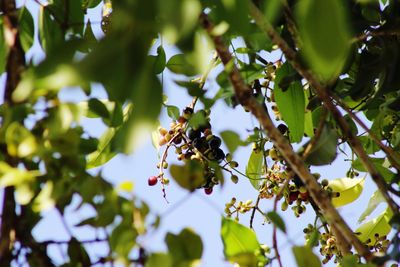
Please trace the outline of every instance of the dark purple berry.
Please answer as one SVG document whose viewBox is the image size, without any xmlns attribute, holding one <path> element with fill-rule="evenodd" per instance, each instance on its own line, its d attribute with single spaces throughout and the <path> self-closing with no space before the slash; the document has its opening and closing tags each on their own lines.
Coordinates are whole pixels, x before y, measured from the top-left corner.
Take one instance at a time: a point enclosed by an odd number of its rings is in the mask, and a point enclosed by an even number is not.
<svg viewBox="0 0 400 267">
<path fill-rule="evenodd" d="M 220 147 L 221 145 L 221 140 L 220 138 L 216 136 L 212 136 L 212 137 L 209 141 L 209 145 L 211 149 L 215 149 Z"/>
<path fill-rule="evenodd" d="M 210 188 L 206 188 L 205 187 L 204 192 L 208 195 L 212 194 L 213 190 L 213 187 L 208 187 Z"/>
</svg>

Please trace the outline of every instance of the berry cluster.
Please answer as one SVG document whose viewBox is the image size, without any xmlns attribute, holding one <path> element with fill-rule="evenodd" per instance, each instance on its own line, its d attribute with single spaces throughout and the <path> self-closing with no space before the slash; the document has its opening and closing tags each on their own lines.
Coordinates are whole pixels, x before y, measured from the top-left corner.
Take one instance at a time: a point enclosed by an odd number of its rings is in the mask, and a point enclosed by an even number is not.
<svg viewBox="0 0 400 267">
<path fill-rule="evenodd" d="M 322 263 L 324 264 L 328 263 L 335 256 L 334 262 L 337 263 L 342 256 L 337 246 L 337 241 L 335 236 L 331 234 L 327 226 L 324 228 L 326 232 L 322 232 L 317 228 L 310 224 L 305 228 L 303 230 L 305 237 L 306 241 L 312 246 L 320 246 L 319 253 L 323 256 Z"/>
<path fill-rule="evenodd" d="M 381 236 L 377 233 L 375 233 L 373 239 L 374 240 L 369 239 L 365 242 L 368 246 L 371 251 L 379 252 L 381 253 L 385 253 L 387 249 L 390 244 L 390 240 L 388 240 L 386 235 L 382 236 Z"/>
<path fill-rule="evenodd" d="M 222 168 L 228 171 L 232 174 L 232 181 L 237 183 L 238 177 L 225 167 L 227 165 L 237 167 L 238 165 L 229 154 L 225 154 L 221 147 L 222 140 L 212 132 L 210 123 L 209 110 L 198 110 L 195 115 L 192 107 L 186 107 L 178 119 L 171 123 L 169 131 L 163 127 L 159 128 L 159 137 L 158 144 L 161 146 L 166 146 L 160 162 L 157 166 L 160 170 L 159 175 L 150 177 L 148 181 L 149 186 L 155 185 L 159 179 L 164 186 L 170 181 L 164 175 L 164 169 L 169 168 L 166 161 L 169 148 L 174 146 L 178 161 L 197 161 L 203 168 L 204 183 L 198 188 L 204 188 L 205 194 L 211 194 L 215 185 L 219 183 L 220 178 L 216 172 L 216 168 L 224 159 L 226 163 Z M 191 123 L 191 117 L 196 116 L 204 119 L 204 121 Z"/>
<path fill-rule="evenodd" d="M 243 214 L 253 209 L 254 207 L 252 200 L 248 200 L 245 202 L 241 201 L 237 202 L 236 198 L 233 197 L 230 202 L 226 203 L 224 212 L 225 212 L 228 218 L 232 217 L 232 215 L 235 215 L 235 220 L 238 221 L 239 219 L 239 214 Z"/>
</svg>

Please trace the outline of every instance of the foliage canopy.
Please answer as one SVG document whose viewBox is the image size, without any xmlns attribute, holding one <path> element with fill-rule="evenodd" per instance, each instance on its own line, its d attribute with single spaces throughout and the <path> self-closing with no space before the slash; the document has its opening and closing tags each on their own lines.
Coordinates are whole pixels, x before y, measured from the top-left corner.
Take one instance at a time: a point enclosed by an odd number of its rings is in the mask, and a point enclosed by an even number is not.
<svg viewBox="0 0 400 267">
<path fill-rule="evenodd" d="M 266 266 L 272 262 L 283 266 L 277 243 L 277 230 L 286 233 L 288 227 L 277 211 L 291 208 L 294 217 L 300 217 L 308 209 L 315 211 L 315 220 L 304 229 L 305 245 L 292 247 L 298 266 L 319 266 L 332 260 L 342 266 L 379 266 L 388 261 L 400 261 L 399 207 L 400 159 L 400 2 L 393 0 L 170 0 L 69 0 L 29 1 L 2 0 L 0 23 L 0 71 L 4 80 L 4 92 L 0 109 L 0 186 L 2 190 L 0 240 L 0 265 L 54 266 L 56 261 L 47 248 L 58 245 L 66 256 L 62 266 L 85 266 L 118 262 L 148 267 L 163 266 L 196 266 L 201 262 L 203 244 L 200 236 L 187 227 L 179 233 L 168 233 L 165 238 L 166 252 L 149 253 L 139 242 L 140 238 L 160 226 L 160 217 L 132 193 L 132 185 L 129 181 L 116 187 L 104 179 L 100 168 L 119 153 L 132 153 L 144 137 L 151 135 L 160 155 L 159 174 L 148 179 L 149 186 L 160 185 L 167 200 L 168 186 L 179 186 L 191 192 L 201 189 L 211 195 L 213 187 L 247 178 L 254 188 L 255 201 L 245 201 L 234 198 L 227 204 L 221 223 L 221 235 L 226 260 L 241 266 Z M 65 227 L 71 239 L 39 241 L 31 233 L 42 218 L 42 211 L 55 208 L 65 224 L 66 208 L 72 205 L 74 199 L 78 199 L 78 208 L 91 207 L 97 213 L 72 227 L 89 227 L 105 233 L 105 237 L 82 241 Z M 213 132 L 210 117 L 216 102 L 221 100 L 230 108 L 243 108 L 257 119 L 259 126 L 251 130 L 245 141 L 234 131 Z M 360 219 L 361 226 L 350 228 L 337 209 L 356 200 L 363 190 L 365 179 L 371 179 L 377 187 Z M 175 78 L 176 86 L 184 87 L 194 100 L 184 108 L 170 105 L 163 94 L 163 73 Z M 313 166 L 338 165 L 338 155 L 349 161 L 346 177 L 332 180 L 312 171 Z M 274 228 L 271 244 L 261 244 L 252 228 L 254 216 L 260 216 Z M 83 118 L 99 118 L 107 128 L 100 138 L 90 136 L 81 123 Z M 62 101 L 60 91 L 78 87 L 88 100 L 78 103 Z M 89 256 L 87 249 L 91 243 L 105 243 L 110 253 L 96 257 Z M 236 162 L 233 157 L 239 146 L 251 146 L 252 152 L 247 162 Z M 208 94 L 206 79 L 213 74 L 220 90 L 214 95 Z M 163 108 L 171 119 L 171 126 L 167 129 L 158 125 L 158 118 Z M 384 201 L 387 209 L 371 220 L 363 222 Z M 265 212 L 259 208 L 260 201 L 273 201 L 273 210 Z M 108 96 L 103 99 L 96 97 L 95 86 L 103 86 Z M 250 227 L 238 222 L 240 214 L 250 214 Z M 172 44 L 179 52 L 168 58 L 165 48 Z M 169 164 L 172 149 L 177 153 L 179 164 Z M 31 54 L 45 53 L 41 60 L 32 60 Z M 100 15 L 87 15 L 94 10 L 102 10 Z M 31 13 L 32 5 L 39 9 L 38 15 Z M 170 185 L 166 168 L 175 181 Z M 312 251 L 317 247 L 322 260 Z M 237 167 L 245 165 L 243 172 Z"/>
</svg>

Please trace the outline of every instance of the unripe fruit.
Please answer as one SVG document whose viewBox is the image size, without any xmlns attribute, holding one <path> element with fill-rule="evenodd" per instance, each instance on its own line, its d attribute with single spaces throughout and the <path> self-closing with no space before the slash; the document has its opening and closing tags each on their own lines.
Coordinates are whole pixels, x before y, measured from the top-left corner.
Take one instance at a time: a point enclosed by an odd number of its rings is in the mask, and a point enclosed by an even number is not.
<svg viewBox="0 0 400 267">
<path fill-rule="evenodd" d="M 156 176 L 152 176 L 148 178 L 148 184 L 149 186 L 153 186 L 157 184 L 158 180 L 158 177 Z"/>
<path fill-rule="evenodd" d="M 321 181 L 321 185 L 324 187 L 328 186 L 329 185 L 329 181 L 326 179 L 325 179 Z"/>
<path fill-rule="evenodd" d="M 237 184 L 239 179 L 237 175 L 233 175 L 232 174 L 231 179 L 234 184 Z"/>
<path fill-rule="evenodd" d="M 159 130 L 160 135 L 164 136 L 167 132 L 168 134 L 168 130 L 162 127 L 161 127 L 157 130 Z"/>
<path fill-rule="evenodd" d="M 234 161 L 231 161 L 229 164 L 230 167 L 233 168 L 237 168 L 239 166 L 238 162 Z"/>
<path fill-rule="evenodd" d="M 158 146 L 162 146 L 166 144 L 167 143 L 167 139 L 166 141 L 165 137 L 161 137 L 159 140 L 158 144 L 160 145 Z"/>
</svg>

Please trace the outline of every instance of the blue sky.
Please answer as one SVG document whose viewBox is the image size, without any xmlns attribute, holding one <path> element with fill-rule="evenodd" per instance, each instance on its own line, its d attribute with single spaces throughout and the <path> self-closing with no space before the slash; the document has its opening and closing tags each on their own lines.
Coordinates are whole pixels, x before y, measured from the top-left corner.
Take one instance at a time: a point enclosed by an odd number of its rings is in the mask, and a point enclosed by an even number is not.
<svg viewBox="0 0 400 267">
<path fill-rule="evenodd" d="M 124 181 L 134 181 L 134 193 L 149 204 L 153 211 L 163 215 L 161 227 L 158 231 L 140 239 L 140 244 L 151 251 L 166 250 L 163 240 L 166 232 L 170 231 L 176 233 L 185 227 L 191 227 L 201 236 L 205 247 L 201 267 L 232 266 L 224 260 L 221 240 L 219 236 L 221 216 L 225 205 L 234 195 L 238 200 L 257 199 L 257 193 L 246 178 L 240 176 L 239 183 L 235 185 L 230 182 L 229 175 L 225 175 L 227 182 L 223 188 L 217 188 L 209 197 L 199 190 L 192 194 L 182 189 L 172 181 L 167 188 L 167 196 L 170 203 L 165 203 L 160 186 L 148 187 L 147 178 L 158 173 L 156 166 L 158 161 L 157 152 L 153 147 L 149 138 L 146 142 L 131 155 L 118 155 L 102 168 L 103 175 L 111 182 L 116 185 Z M 224 130 L 233 130 L 239 133 L 243 139 L 247 136 L 247 130 L 258 125 L 255 119 L 240 107 L 233 109 L 227 108 L 223 102 L 218 101 L 211 113 L 211 121 L 214 133 L 218 133 Z M 290 248 L 292 244 L 300 244 L 304 242 L 302 230 L 308 223 L 313 221 L 314 215 L 311 209 L 299 218 L 295 218 L 290 209 L 282 214 L 288 229 L 287 236 L 279 234 L 279 246 L 284 266 L 295 266 Z M 66 240 L 68 236 L 60 221 L 60 216 L 53 210 L 44 213 L 44 218 L 34 230 L 34 235 L 41 240 L 55 239 L 60 240 Z M 364 192 L 358 200 L 341 210 L 346 220 L 355 230 L 358 217 L 364 209 L 370 195 L 375 191 L 375 187 L 367 177 Z M 166 71 L 164 75 L 164 91 L 168 98 L 168 103 L 183 108 L 192 101 L 183 88 L 178 87 L 171 81 L 173 77 Z M 78 213 L 71 210 L 71 216 L 67 218 L 67 223 L 78 238 L 89 239 L 95 234 L 84 226 L 78 229 L 71 226 L 94 213 L 89 209 Z M 338 158 L 332 166 L 311 169 L 322 174 L 322 178 L 330 179 L 344 177 L 349 165 L 343 158 Z M 272 225 L 262 225 L 262 217 L 257 215 L 254 224 L 260 242 L 272 246 Z M 91 135 L 99 136 L 105 128 L 98 120 L 86 119 L 81 122 Z M 64 90 L 59 94 L 63 100 L 75 102 L 83 100 L 85 95 L 77 89 L 69 88 Z M 244 171 L 251 151 L 251 146 L 239 148 L 233 158 L 240 163 L 239 169 Z M 36 39 L 34 48 L 27 54 L 37 63 L 43 56 Z M 212 73 L 205 87 L 213 94 L 218 89 L 213 79 L 216 73 Z M 91 245 L 90 252 L 94 254 L 107 250 L 103 244 Z M 272 210 L 272 200 L 265 200 L 261 202 L 261 209 L 267 211 Z M 168 127 L 170 121 L 164 110 L 160 117 L 161 126 Z M 38 11 L 38 6 L 32 1 L 27 1 L 29 9 L 35 17 Z M 105 93 L 100 86 L 96 86 L 94 91 L 95 96 L 104 97 Z M 89 17 L 98 17 L 101 11 L 100 7 L 89 12 Z M 178 52 L 174 48 L 166 46 L 167 58 Z M 62 257 L 57 249 L 52 248 L 51 252 L 58 260 L 62 261 Z M 245 225 L 249 225 L 249 216 L 242 216 L 240 221 Z M 97 38 L 101 35 L 99 25 L 94 24 L 94 28 Z M 174 153 L 170 153 L 170 163 L 175 162 Z M 0 83 L 4 85 L 4 74 Z M 273 59 L 270 55 L 266 55 L 269 60 Z"/>
</svg>

